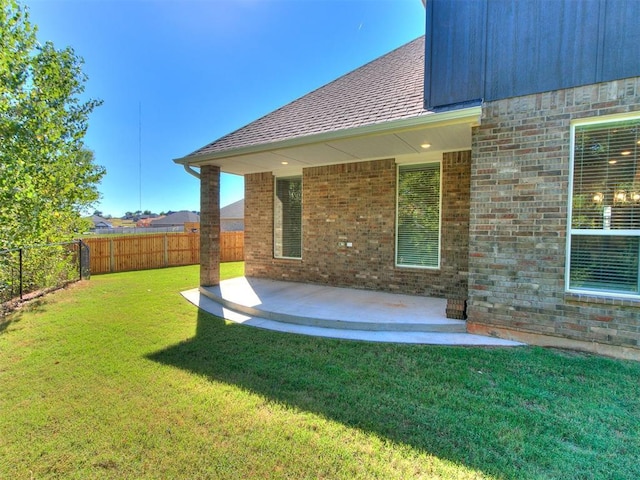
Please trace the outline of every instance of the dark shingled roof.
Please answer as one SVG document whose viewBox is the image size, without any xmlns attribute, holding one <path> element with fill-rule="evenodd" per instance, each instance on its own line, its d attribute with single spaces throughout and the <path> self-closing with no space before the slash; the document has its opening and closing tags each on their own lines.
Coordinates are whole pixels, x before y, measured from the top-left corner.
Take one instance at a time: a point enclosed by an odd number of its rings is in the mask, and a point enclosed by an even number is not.
<svg viewBox="0 0 640 480">
<path fill-rule="evenodd" d="M 189 211 L 178 211 L 180 212 L 175 212 L 168 215 L 167 216 L 152 220 L 151 223 L 153 227 L 168 226 L 172 226 L 181 225 L 187 222 L 199 222 L 201 217 L 197 214 Z"/>
<path fill-rule="evenodd" d="M 244 218 L 244 198 L 220 209 L 220 219 L 233 219 Z"/>
<path fill-rule="evenodd" d="M 423 107 L 425 37 L 422 36 L 375 60 L 227 135 L 188 155 L 197 156 L 217 153 L 250 146 L 261 145 L 303 137 L 409 118 L 429 113 Z"/>
</svg>

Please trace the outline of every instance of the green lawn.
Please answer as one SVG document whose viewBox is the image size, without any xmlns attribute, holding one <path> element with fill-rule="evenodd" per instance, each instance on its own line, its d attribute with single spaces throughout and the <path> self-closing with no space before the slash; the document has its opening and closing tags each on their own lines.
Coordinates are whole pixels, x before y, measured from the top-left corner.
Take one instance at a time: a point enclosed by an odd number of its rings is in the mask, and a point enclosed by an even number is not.
<svg viewBox="0 0 640 480">
<path fill-rule="evenodd" d="M 407 479 L 412 478 L 639 479 L 640 472 L 640 363 L 537 348 L 493 349 L 377 344 L 316 338 L 272 332 L 227 323 L 197 310 L 178 294 L 198 283 L 198 267 L 103 275 L 51 295 L 8 317 L 0 325 L 0 479 L 83 478 L 174 478 Z M 243 264 L 223 264 L 223 278 L 241 274 Z"/>
</svg>

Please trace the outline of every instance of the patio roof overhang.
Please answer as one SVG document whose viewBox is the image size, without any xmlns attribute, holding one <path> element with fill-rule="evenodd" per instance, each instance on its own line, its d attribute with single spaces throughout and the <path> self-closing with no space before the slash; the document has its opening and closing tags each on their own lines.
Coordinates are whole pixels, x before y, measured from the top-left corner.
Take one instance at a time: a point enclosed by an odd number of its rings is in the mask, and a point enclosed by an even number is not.
<svg viewBox="0 0 640 480">
<path fill-rule="evenodd" d="M 318 134 L 197 155 L 190 155 L 173 160 L 176 164 L 182 164 L 189 173 L 198 174 L 191 168 L 206 165 L 216 165 L 225 173 L 240 175 L 270 171 L 277 175 L 300 173 L 303 168 L 413 155 L 428 152 L 430 156 L 449 151 L 467 150 L 471 148 L 471 127 L 480 123 L 481 106 L 438 113 L 426 112 L 422 115 L 405 119 Z M 422 147 L 429 143 L 428 150 Z"/>
</svg>

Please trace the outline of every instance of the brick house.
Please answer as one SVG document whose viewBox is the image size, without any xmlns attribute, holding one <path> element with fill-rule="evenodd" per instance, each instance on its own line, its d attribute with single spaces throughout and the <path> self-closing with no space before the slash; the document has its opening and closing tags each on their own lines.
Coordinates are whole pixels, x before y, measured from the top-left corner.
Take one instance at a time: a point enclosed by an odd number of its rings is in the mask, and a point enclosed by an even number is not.
<svg viewBox="0 0 640 480">
<path fill-rule="evenodd" d="M 244 199 L 242 199 L 225 206 L 220 209 L 220 227 L 221 231 L 236 232 L 244 231 Z"/>
<path fill-rule="evenodd" d="M 545 345 L 565 346 L 640 359 L 640 29 L 634 19 L 640 18 L 640 2 L 617 0 L 550 2 L 539 0 L 465 2 L 434 0 L 426 3 L 426 36 L 415 40 L 176 161 L 201 179 L 201 286 L 218 283 L 219 171 L 245 175 L 245 273 L 250 276 L 443 297 L 448 300 L 447 316 L 467 319 L 467 330 Z"/>
</svg>

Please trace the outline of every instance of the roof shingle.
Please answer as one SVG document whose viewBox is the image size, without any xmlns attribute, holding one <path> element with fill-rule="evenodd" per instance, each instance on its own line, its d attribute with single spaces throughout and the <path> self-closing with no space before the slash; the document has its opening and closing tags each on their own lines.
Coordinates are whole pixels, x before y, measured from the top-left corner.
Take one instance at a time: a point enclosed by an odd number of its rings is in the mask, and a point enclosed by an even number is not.
<svg viewBox="0 0 640 480">
<path fill-rule="evenodd" d="M 424 73 L 424 35 L 371 62 L 313 91 L 251 123 L 193 152 L 188 156 L 199 156 L 292 139 L 409 118 L 429 113 L 423 107 Z"/>
</svg>

